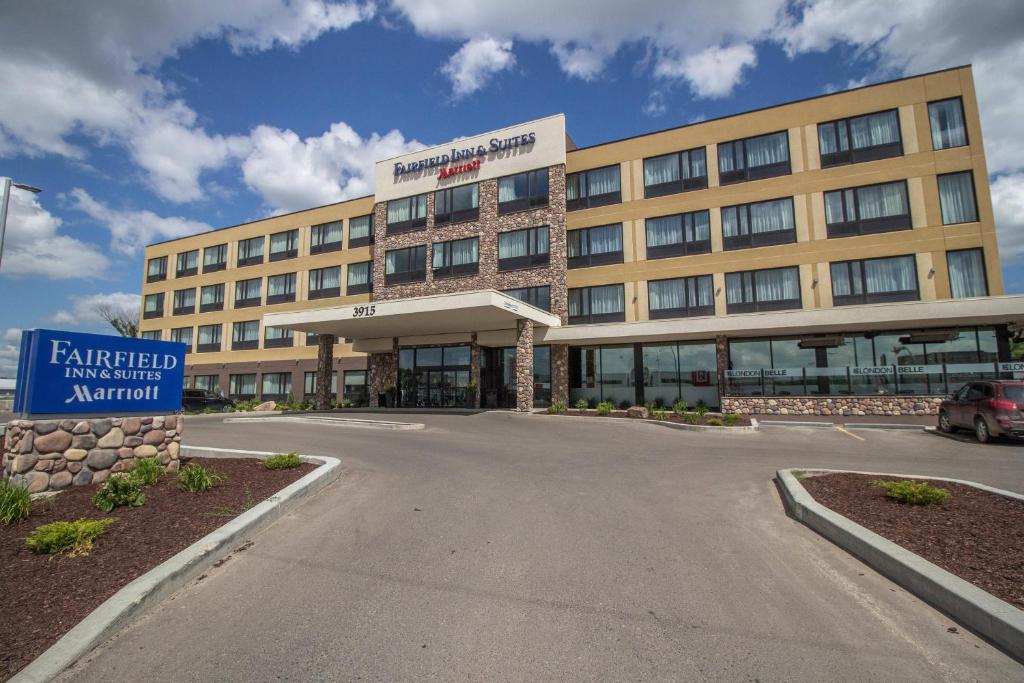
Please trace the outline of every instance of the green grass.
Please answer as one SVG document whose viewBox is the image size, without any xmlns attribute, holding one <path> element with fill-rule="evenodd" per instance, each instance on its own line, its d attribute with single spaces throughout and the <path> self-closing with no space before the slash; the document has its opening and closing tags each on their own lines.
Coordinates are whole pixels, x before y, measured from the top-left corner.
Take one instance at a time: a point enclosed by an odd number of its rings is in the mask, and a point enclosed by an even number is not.
<svg viewBox="0 0 1024 683">
<path fill-rule="evenodd" d="M 274 470 L 281 470 L 299 467 L 302 463 L 300 456 L 293 452 L 288 453 L 281 453 L 270 456 L 262 461 L 263 466 L 267 469 Z"/>
<path fill-rule="evenodd" d="M 61 521 L 45 524 L 32 531 L 26 539 L 26 543 L 32 551 L 41 554 L 57 554 L 66 553 L 72 557 L 86 555 L 91 551 L 94 541 L 106 532 L 108 526 L 114 522 L 113 517 L 103 519 L 80 519 L 73 521 Z"/>
<path fill-rule="evenodd" d="M 30 513 L 30 495 L 26 488 L 15 484 L 8 478 L 2 478 L 0 482 L 0 523 L 9 524 L 27 518 Z"/>
<path fill-rule="evenodd" d="M 245 494 L 245 501 L 241 504 L 237 506 L 219 506 L 212 509 L 207 515 L 211 516 L 228 517 L 235 517 L 251 509 L 256 503 L 247 484 L 244 488 Z"/>
<path fill-rule="evenodd" d="M 918 482 L 910 480 L 896 481 L 875 480 L 872 484 L 884 489 L 888 497 L 902 504 L 915 505 L 929 505 L 941 503 L 948 498 L 950 492 L 946 489 L 932 486 L 925 482 Z"/>
<path fill-rule="evenodd" d="M 208 490 L 216 486 L 225 481 L 225 476 L 211 469 L 208 469 L 197 463 L 190 463 L 179 470 L 177 477 L 177 482 L 180 489 L 191 492 L 200 492 Z"/>
</svg>

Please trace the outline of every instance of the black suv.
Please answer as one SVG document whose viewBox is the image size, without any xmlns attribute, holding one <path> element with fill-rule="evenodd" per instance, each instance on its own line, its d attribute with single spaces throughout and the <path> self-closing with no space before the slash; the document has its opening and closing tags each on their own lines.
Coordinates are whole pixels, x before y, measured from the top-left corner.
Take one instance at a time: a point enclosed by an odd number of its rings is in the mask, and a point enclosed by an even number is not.
<svg viewBox="0 0 1024 683">
<path fill-rule="evenodd" d="M 213 392 L 202 389 L 191 389 L 187 388 L 183 390 L 182 403 L 182 409 L 188 411 L 202 411 L 206 409 L 217 411 L 222 411 L 229 407 L 233 406 L 233 402 L 226 398 L 224 398 Z"/>
</svg>

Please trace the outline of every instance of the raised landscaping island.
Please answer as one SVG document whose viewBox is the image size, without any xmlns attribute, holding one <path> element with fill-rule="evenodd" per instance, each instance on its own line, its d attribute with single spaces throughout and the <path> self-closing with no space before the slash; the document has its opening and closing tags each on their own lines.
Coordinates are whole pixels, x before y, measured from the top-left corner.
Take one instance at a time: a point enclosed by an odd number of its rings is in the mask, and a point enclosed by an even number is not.
<svg viewBox="0 0 1024 683">
<path fill-rule="evenodd" d="M 0 622 L 0 680 L 6 680 L 33 660 L 119 589 L 258 503 L 271 496 L 314 469 L 317 465 L 299 462 L 296 455 L 280 456 L 268 466 L 257 460 L 244 458 L 182 458 L 179 473 L 160 473 L 156 459 L 150 459 L 151 468 L 136 466 L 140 472 L 113 475 L 103 487 L 94 485 L 77 486 L 27 503 L 29 516 L 0 524 L 0 560 L 5 588 L 4 618 Z M 56 522 L 72 522 L 89 519 L 92 523 L 82 526 L 100 534 L 74 551 L 47 554 L 44 543 L 52 543 L 57 534 L 41 535 L 38 528 Z M 10 503 L 21 494 L 0 495 L 0 513 L 22 507 Z M 25 540 L 32 535 L 35 551 Z"/>
<path fill-rule="evenodd" d="M 545 411 L 549 414 L 576 417 L 600 417 L 623 418 L 675 423 L 683 425 L 713 427 L 748 427 L 752 424 L 749 416 L 733 413 L 724 413 L 710 411 L 700 404 L 691 410 L 684 401 L 678 402 L 670 408 L 653 405 L 645 406 L 634 406 L 618 409 L 610 402 L 599 403 L 595 408 L 590 408 L 584 400 L 572 408 L 567 407 L 564 403 L 556 402 Z"/>
</svg>

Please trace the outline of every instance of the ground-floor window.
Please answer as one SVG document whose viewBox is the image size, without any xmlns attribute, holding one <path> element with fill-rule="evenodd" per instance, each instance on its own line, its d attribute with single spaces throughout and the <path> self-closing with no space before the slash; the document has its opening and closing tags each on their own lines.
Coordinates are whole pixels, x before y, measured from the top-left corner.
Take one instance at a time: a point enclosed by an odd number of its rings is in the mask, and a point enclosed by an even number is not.
<svg viewBox="0 0 1024 683">
<path fill-rule="evenodd" d="M 194 379 L 194 388 L 207 390 L 217 394 L 221 394 L 221 389 L 219 377 L 218 375 L 197 375 Z"/>
<path fill-rule="evenodd" d="M 464 407 L 468 405 L 469 397 L 467 390 L 470 378 L 470 345 L 407 348 L 400 349 L 398 366 L 399 382 L 399 406 L 404 407 Z"/>
<path fill-rule="evenodd" d="M 344 373 L 344 399 L 352 404 L 356 406 L 361 406 L 368 405 L 368 398 L 367 375 L 366 370 L 346 370 Z"/>
<path fill-rule="evenodd" d="M 517 408 L 516 347 L 481 348 L 481 405 L 485 408 Z M 535 346 L 533 356 L 534 407 L 548 407 L 551 403 L 551 371 L 550 348 L 546 346 Z"/>
<path fill-rule="evenodd" d="M 291 384 L 292 380 L 290 372 L 279 372 L 275 373 L 264 373 L 262 377 L 262 389 L 261 398 L 266 401 L 272 400 L 277 401 L 282 401 L 290 398 L 292 388 Z"/>
<path fill-rule="evenodd" d="M 311 400 L 315 399 L 316 394 L 317 374 L 315 371 L 308 371 L 304 373 L 304 398 Z M 331 383 L 331 396 L 336 398 L 337 392 L 337 372 L 332 372 Z"/>
<path fill-rule="evenodd" d="M 247 373 L 245 374 L 232 374 L 229 378 L 229 395 L 231 399 L 244 400 L 255 398 L 256 394 L 256 373 Z"/>
</svg>

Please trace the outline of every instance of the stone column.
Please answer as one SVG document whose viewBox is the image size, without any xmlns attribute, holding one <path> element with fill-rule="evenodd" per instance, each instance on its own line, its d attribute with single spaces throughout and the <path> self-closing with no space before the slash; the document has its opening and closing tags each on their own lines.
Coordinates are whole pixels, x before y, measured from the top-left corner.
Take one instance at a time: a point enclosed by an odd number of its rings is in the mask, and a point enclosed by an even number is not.
<svg viewBox="0 0 1024 683">
<path fill-rule="evenodd" d="M 723 336 L 717 336 L 715 341 L 716 345 L 717 373 L 717 382 L 720 398 L 726 395 L 727 384 L 725 372 L 729 367 L 729 350 L 727 337 Z"/>
<path fill-rule="evenodd" d="M 533 360 L 533 321 L 525 319 L 517 319 L 516 355 L 517 405 L 517 410 L 524 412 L 532 412 L 534 393 Z"/>
<path fill-rule="evenodd" d="M 397 366 L 398 362 L 397 339 L 395 339 L 392 352 L 381 353 L 371 353 L 369 359 L 369 369 L 370 373 L 369 388 L 370 394 L 369 399 L 370 407 L 381 407 L 378 400 L 380 394 L 385 393 L 386 387 L 394 387 L 395 391 L 392 398 L 397 400 L 397 383 L 398 379 Z"/>
<path fill-rule="evenodd" d="M 569 399 L 569 373 L 568 368 L 569 346 L 564 344 L 552 344 L 550 348 L 552 402 L 562 401 L 568 405 Z"/>
<path fill-rule="evenodd" d="M 480 397 L 481 395 L 481 369 L 480 356 L 481 350 L 477 342 L 477 334 L 473 333 L 471 337 L 471 366 L 470 383 L 476 387 L 474 394 L 471 398 L 471 407 L 476 408 L 481 407 Z"/>
<path fill-rule="evenodd" d="M 316 397 L 315 401 L 317 410 L 326 410 L 331 408 L 331 384 L 333 365 L 333 358 L 334 336 L 327 334 L 319 334 L 318 339 L 318 361 L 316 379 Z"/>
</svg>

